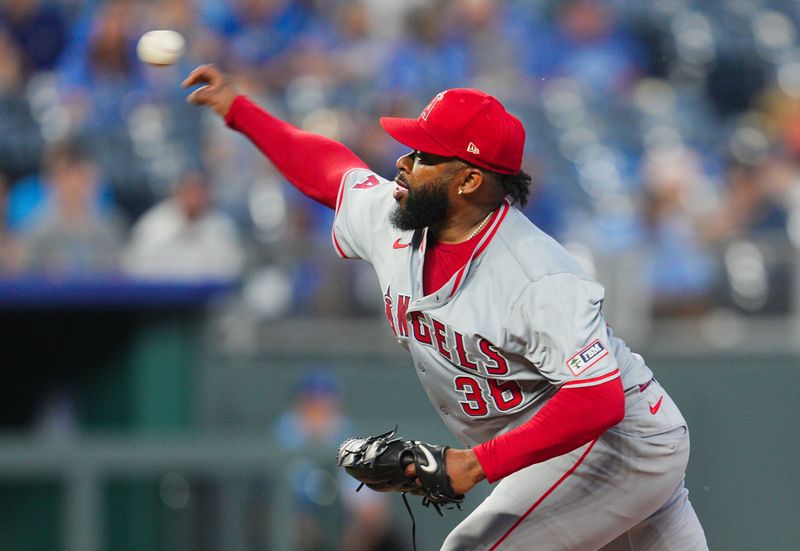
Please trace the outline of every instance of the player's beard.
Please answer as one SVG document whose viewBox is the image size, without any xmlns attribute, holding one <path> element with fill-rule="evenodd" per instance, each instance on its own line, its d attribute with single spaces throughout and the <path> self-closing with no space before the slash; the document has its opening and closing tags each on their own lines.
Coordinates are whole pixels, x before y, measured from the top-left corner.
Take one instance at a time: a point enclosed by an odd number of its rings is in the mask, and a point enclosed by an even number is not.
<svg viewBox="0 0 800 551">
<path fill-rule="evenodd" d="M 390 222 L 397 229 L 401 231 L 408 231 L 420 229 L 434 225 L 444 220 L 450 207 L 446 184 L 452 176 L 444 175 L 429 184 L 416 186 L 413 190 L 409 187 L 404 206 L 398 203 L 390 215 Z"/>
</svg>

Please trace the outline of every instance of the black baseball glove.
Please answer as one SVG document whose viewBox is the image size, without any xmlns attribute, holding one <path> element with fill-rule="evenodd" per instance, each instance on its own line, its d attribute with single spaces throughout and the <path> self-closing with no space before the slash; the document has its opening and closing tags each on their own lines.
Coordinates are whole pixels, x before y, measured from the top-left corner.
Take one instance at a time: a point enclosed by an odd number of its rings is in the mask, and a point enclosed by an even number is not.
<svg viewBox="0 0 800 551">
<path fill-rule="evenodd" d="M 362 438 L 351 438 L 342 443 L 337 454 L 337 464 L 345 468 L 348 474 L 375 491 L 388 491 L 408 493 L 423 496 L 423 505 L 434 507 L 441 516 L 443 508 L 459 507 L 465 497 L 454 492 L 446 471 L 445 460 L 446 446 L 437 446 L 396 437 L 396 429 L 379 435 Z M 416 478 L 407 477 L 404 470 L 411 463 L 415 464 Z M 416 484 L 416 479 L 422 483 L 421 487 Z"/>
</svg>

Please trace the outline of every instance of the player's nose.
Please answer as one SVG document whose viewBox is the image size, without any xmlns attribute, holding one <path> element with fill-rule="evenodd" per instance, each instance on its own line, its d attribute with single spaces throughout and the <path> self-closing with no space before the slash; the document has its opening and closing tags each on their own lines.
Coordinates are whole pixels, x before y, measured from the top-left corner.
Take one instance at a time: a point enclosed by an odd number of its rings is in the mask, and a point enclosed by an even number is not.
<svg viewBox="0 0 800 551">
<path fill-rule="evenodd" d="M 396 168 L 402 172 L 409 173 L 413 164 L 413 160 L 414 152 L 413 151 L 401 156 L 396 160 Z"/>
</svg>

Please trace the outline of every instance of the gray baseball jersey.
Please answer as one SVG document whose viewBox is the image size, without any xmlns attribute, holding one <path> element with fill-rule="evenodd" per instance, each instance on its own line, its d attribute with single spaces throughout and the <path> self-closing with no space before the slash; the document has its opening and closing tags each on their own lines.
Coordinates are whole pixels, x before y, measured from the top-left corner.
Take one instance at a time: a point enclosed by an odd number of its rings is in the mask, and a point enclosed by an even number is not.
<svg viewBox="0 0 800 551">
<path fill-rule="evenodd" d="M 642 550 L 707 551 L 706 540 L 682 482 L 689 455 L 688 428 L 676 405 L 655 380 L 643 360 L 614 335 L 602 316 L 603 287 L 583 272 L 575 259 L 507 202 L 495 210 L 468 263 L 437 291 L 424 297 L 422 279 L 427 231 L 400 232 L 389 223 L 395 185 L 366 169 L 352 169 L 342 177 L 332 235 L 334 246 L 341 257 L 365 259 L 374 266 L 382 290 L 387 321 L 399 343 L 410 351 L 421 383 L 446 425 L 469 447 L 486 441 L 528 421 L 559 388 L 596 385 L 620 377 L 625 391 L 625 420 L 593 441 L 569 453 L 526 467 L 499 481 L 490 496 L 450 533 L 442 550 L 515 549 L 562 550 L 638 551 Z"/>
<path fill-rule="evenodd" d="M 333 231 L 333 242 L 340 256 L 364 259 L 373 265 L 383 292 L 387 320 L 399 343 L 410 351 L 423 387 L 447 426 L 467 445 L 473 446 L 527 422 L 560 387 L 597 385 L 620 376 L 626 389 L 647 382 L 653 375 L 640 358 L 609 330 L 601 311 L 604 294 L 602 286 L 585 274 L 570 254 L 507 202 L 495 211 L 468 264 L 437 292 L 423 297 L 422 278 L 427 231 L 401 232 L 389 225 L 388 216 L 395 203 L 391 195 L 396 185 L 363 168 L 346 173 L 342 184 Z"/>
</svg>

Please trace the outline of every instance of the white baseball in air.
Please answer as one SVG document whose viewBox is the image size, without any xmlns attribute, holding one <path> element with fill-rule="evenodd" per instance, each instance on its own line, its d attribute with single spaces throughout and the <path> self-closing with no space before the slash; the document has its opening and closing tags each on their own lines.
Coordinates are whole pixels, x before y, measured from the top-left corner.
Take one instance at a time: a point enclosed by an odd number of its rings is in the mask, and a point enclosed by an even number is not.
<svg viewBox="0 0 800 551">
<path fill-rule="evenodd" d="M 144 33 L 137 43 L 137 55 L 142 62 L 153 65 L 162 66 L 174 65 L 183 55 L 185 51 L 185 40 L 181 34 L 172 30 L 153 30 Z"/>
</svg>

